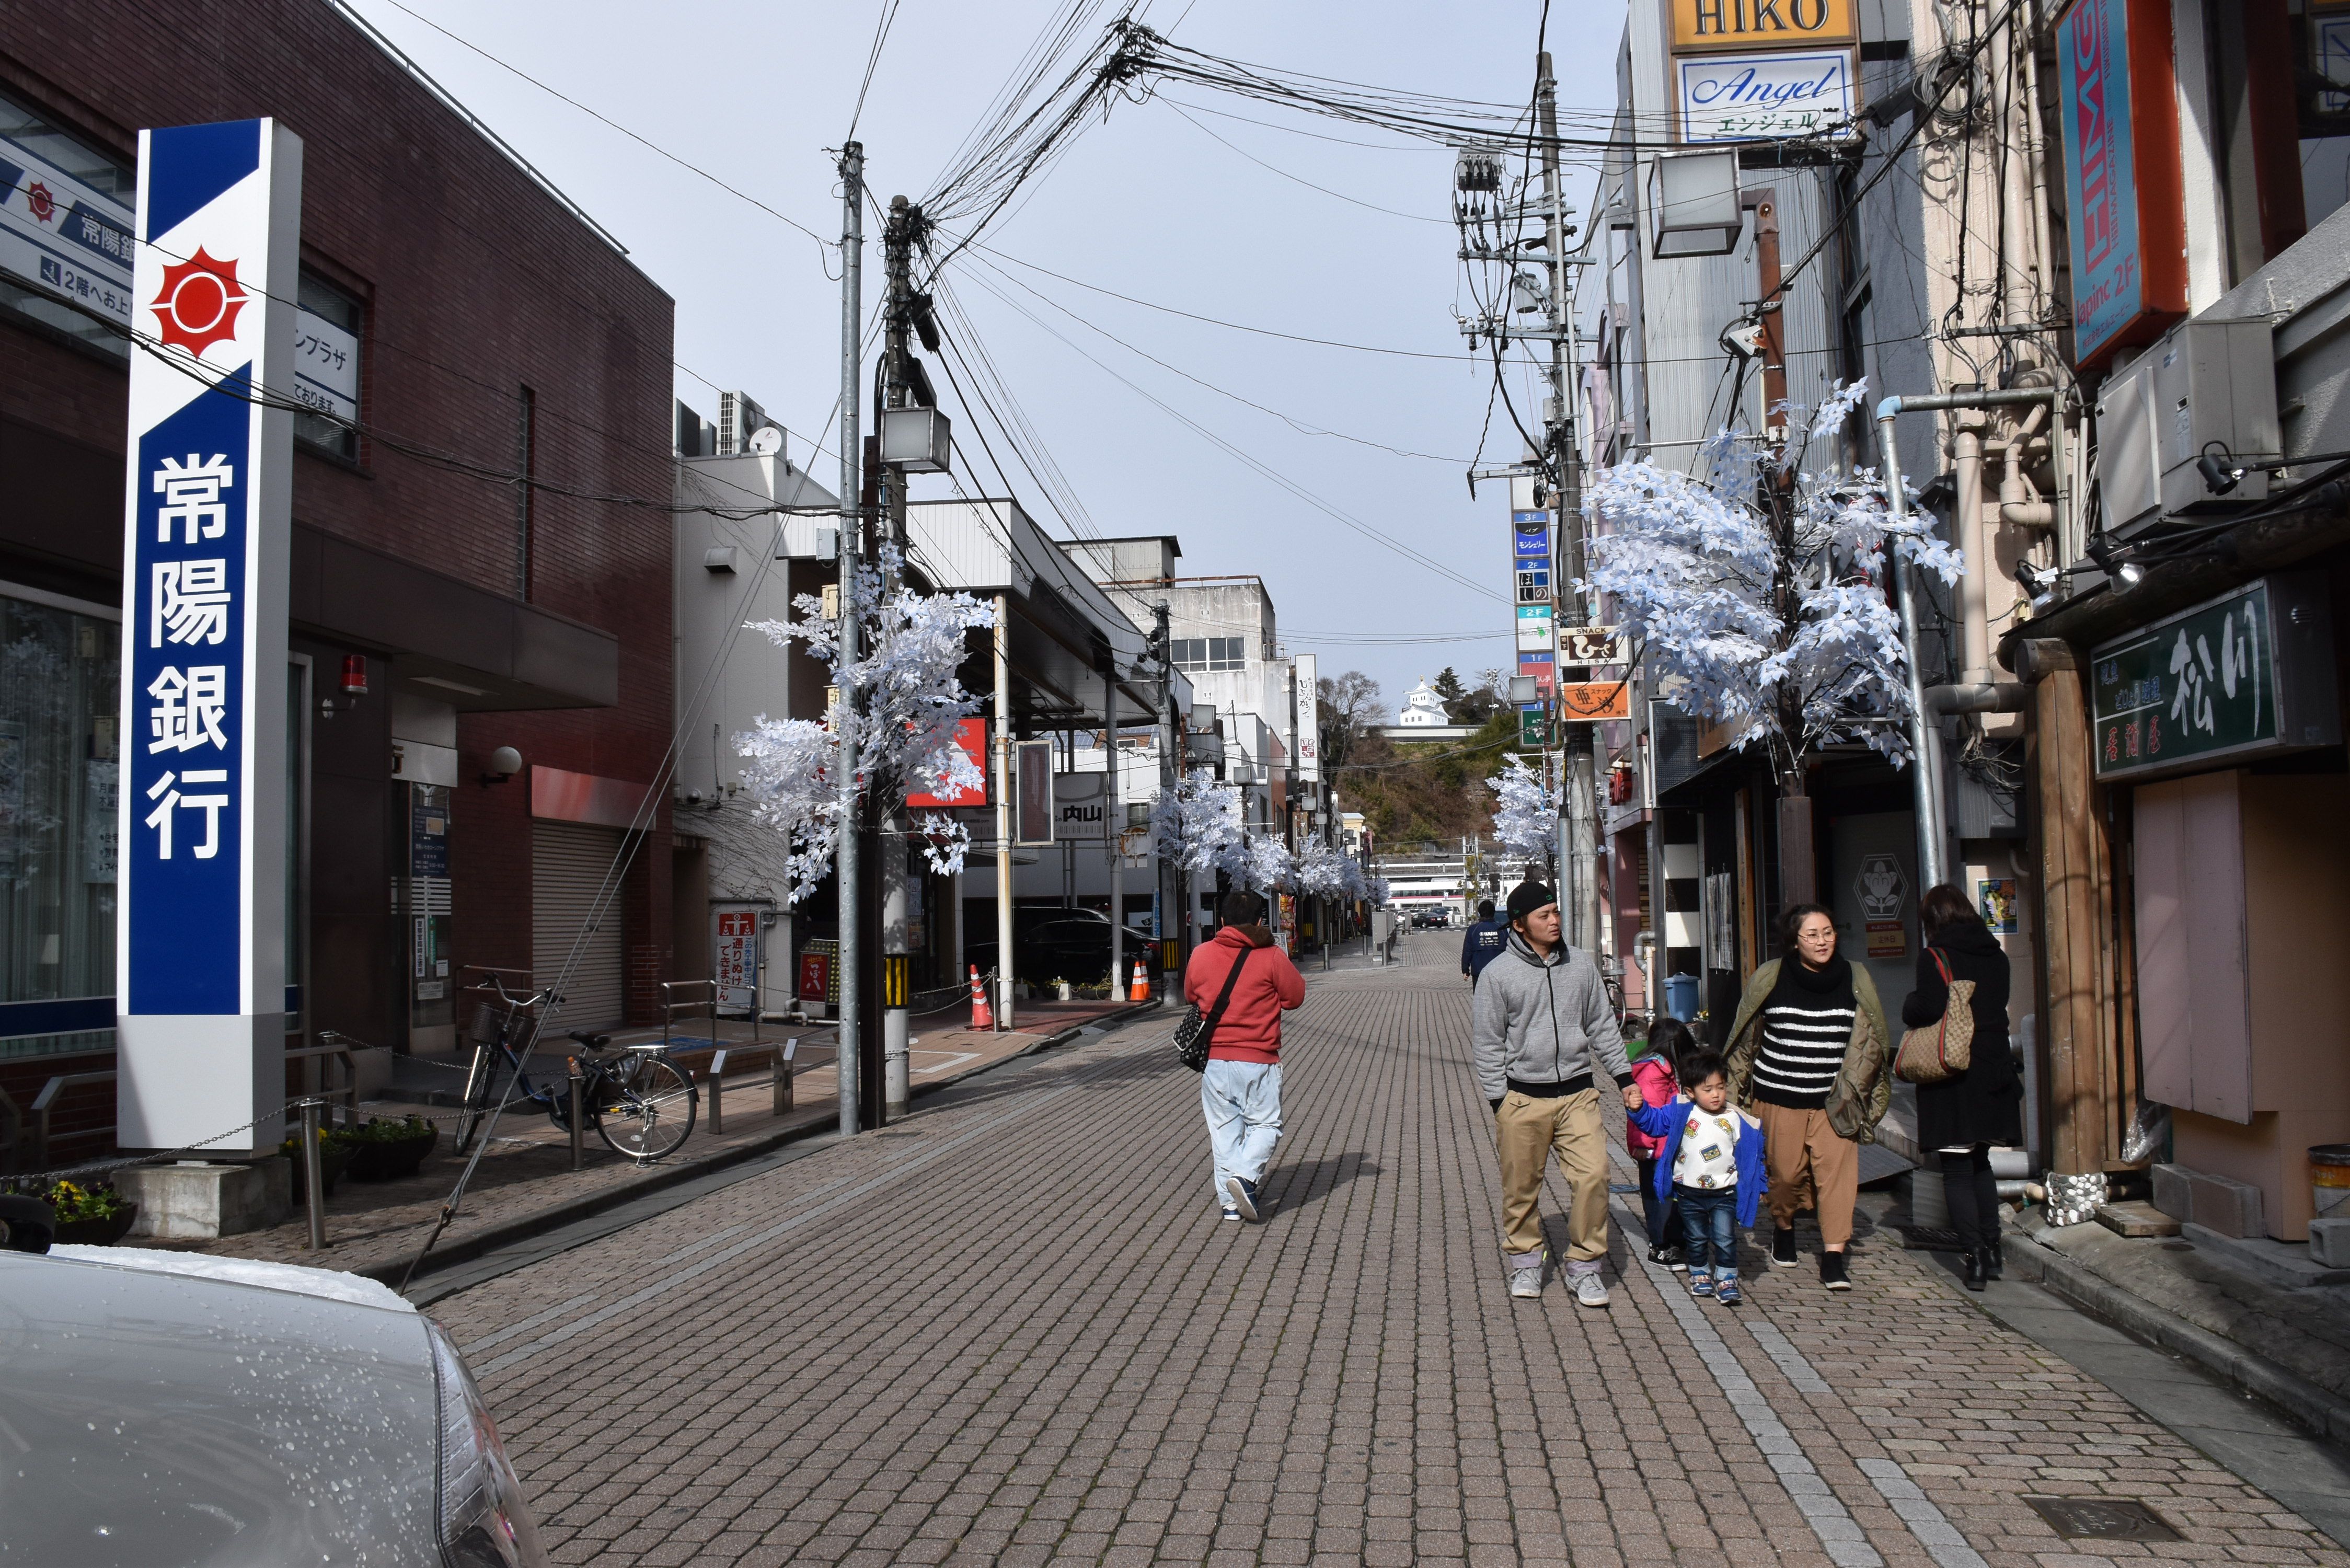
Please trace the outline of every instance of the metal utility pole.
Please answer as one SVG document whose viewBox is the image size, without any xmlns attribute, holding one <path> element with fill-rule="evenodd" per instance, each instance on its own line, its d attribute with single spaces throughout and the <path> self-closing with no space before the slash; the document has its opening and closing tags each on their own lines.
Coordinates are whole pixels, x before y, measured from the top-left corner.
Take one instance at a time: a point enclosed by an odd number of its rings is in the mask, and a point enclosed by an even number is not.
<svg viewBox="0 0 2350 1568">
<path fill-rule="evenodd" d="M 1536 108 L 1541 155 L 1551 332 L 1550 397 L 1544 411 L 1546 442 L 1557 470 L 1558 488 L 1554 508 L 1558 518 L 1557 550 L 1561 569 L 1554 577 L 1561 620 L 1571 607 L 1576 627 L 1595 622 L 1574 583 L 1585 575 L 1580 462 L 1570 400 L 1576 381 L 1575 325 L 1571 306 L 1554 73 L 1551 54 L 1538 53 Z M 1564 752 L 1561 869 L 1573 892 L 1567 906 L 1571 944 L 1597 955 L 1602 946 L 1594 755 L 1597 726 L 1586 722 L 1566 722 L 1563 701 L 1558 706 L 1561 746 Z M 1563 684 L 1567 668 L 1555 663 L 1555 679 Z"/>
<path fill-rule="evenodd" d="M 856 658 L 858 626 L 854 603 L 860 530 L 861 277 L 863 154 L 861 144 L 852 140 L 843 147 L 838 166 L 843 184 L 843 267 L 839 514 L 837 550 L 839 613 L 838 645 L 843 664 Z M 859 1130 L 860 930 L 858 826 L 857 769 L 844 752 L 837 782 L 842 815 L 834 870 L 838 909 L 837 955 L 840 1004 L 837 1068 L 839 1135 L 846 1138 Z M 842 689 L 833 720 L 837 733 L 847 734 L 852 693 Z"/>
<path fill-rule="evenodd" d="M 1122 857 L 1124 827 L 1118 737 L 1118 674 L 1114 649 L 1106 656 L 1104 665 L 1104 711 L 1107 766 L 1103 815 L 1110 910 L 1109 1000 L 1116 1001 L 1130 983 L 1124 971 Z"/>
</svg>

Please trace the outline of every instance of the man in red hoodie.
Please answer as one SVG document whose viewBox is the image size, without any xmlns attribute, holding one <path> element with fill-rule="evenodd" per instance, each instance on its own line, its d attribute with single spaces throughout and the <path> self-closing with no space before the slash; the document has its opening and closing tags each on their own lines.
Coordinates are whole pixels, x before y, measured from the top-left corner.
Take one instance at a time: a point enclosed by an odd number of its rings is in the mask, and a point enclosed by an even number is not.
<svg viewBox="0 0 2350 1568">
<path fill-rule="evenodd" d="M 1224 1220 L 1255 1221 L 1261 1218 L 1257 1188 L 1280 1137 L 1281 1012 L 1301 1006 L 1305 992 L 1302 977 L 1263 922 L 1266 903 L 1260 895 L 1238 888 L 1225 895 L 1220 909 L 1224 923 L 1212 939 L 1194 951 L 1185 970 L 1184 989 L 1187 1001 L 1210 1013 L 1237 964 L 1240 971 L 1214 1031 L 1201 1082 L 1201 1099 L 1211 1143 L 1215 1189 Z"/>
</svg>

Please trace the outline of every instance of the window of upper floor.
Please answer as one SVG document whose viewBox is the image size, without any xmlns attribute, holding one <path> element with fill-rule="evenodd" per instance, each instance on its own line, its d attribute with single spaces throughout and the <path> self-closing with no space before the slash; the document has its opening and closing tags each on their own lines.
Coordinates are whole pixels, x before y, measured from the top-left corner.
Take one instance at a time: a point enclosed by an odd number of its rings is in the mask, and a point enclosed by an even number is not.
<svg viewBox="0 0 2350 1568">
<path fill-rule="evenodd" d="M 1171 658 L 1176 670 L 1191 672 L 1241 670 L 1246 668 L 1246 639 L 1232 637 L 1225 638 L 1189 639 L 1179 638 L 1171 639 Z"/>
<path fill-rule="evenodd" d="M 0 311 L 39 324 L 120 361 L 128 358 L 130 319 L 136 175 L 134 167 L 70 136 L 25 103 L 0 96 Z"/>
</svg>

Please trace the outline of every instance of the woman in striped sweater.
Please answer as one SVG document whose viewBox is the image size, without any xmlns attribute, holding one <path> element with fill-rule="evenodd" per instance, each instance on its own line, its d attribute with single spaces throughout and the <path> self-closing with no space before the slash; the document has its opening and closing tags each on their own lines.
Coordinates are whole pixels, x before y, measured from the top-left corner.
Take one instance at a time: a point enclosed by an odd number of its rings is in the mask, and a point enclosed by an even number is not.
<svg viewBox="0 0 2350 1568">
<path fill-rule="evenodd" d="M 1794 1222 L 1802 1207 L 1816 1206 L 1824 1249 L 1820 1261 L 1821 1282 L 1829 1290 L 1850 1289 L 1844 1254 L 1852 1234 L 1857 1188 L 1859 1143 L 1869 1142 L 1890 1101 L 1886 1052 L 1889 1036 L 1879 1000 L 1866 971 L 1837 954 L 1834 918 L 1825 907 L 1808 903 L 1787 910 L 1782 929 L 1783 958 L 1758 966 L 1742 996 L 1727 1052 L 1732 1098 L 1761 1119 L 1766 1144 L 1768 1200 L 1774 1223 L 1772 1262 L 1789 1268 L 1796 1263 Z"/>
</svg>

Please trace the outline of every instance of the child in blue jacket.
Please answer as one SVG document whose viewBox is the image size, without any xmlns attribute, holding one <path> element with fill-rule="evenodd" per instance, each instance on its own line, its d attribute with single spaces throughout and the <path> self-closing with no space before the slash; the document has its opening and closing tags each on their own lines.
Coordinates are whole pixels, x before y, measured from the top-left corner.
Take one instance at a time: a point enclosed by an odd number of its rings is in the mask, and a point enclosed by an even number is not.
<svg viewBox="0 0 2350 1568">
<path fill-rule="evenodd" d="M 1764 1139 L 1759 1123 L 1729 1105 L 1725 1059 L 1716 1050 L 1700 1049 L 1685 1053 L 1677 1066 L 1684 1097 L 1669 1105 L 1628 1110 L 1627 1116 L 1642 1132 L 1666 1140 L 1653 1169 L 1657 1197 L 1671 1199 L 1681 1216 L 1692 1297 L 1711 1297 L 1730 1306 L 1740 1303 L 1736 1227 L 1752 1227 L 1765 1186 Z"/>
</svg>

